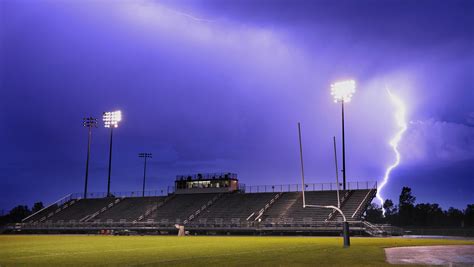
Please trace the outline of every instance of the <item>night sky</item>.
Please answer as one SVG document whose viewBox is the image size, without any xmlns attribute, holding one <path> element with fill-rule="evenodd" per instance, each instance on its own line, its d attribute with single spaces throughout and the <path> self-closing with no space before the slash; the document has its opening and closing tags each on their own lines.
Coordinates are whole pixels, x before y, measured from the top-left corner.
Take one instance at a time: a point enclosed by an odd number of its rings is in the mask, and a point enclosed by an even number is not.
<svg viewBox="0 0 474 267">
<path fill-rule="evenodd" d="M 148 0 L 122 1 L 0 0 L 0 209 L 8 210 L 19 204 L 32 205 L 34 201 L 52 202 L 67 194 L 83 190 L 88 131 L 82 125 L 82 118 L 88 116 L 101 117 L 103 111 L 122 110 L 123 120 L 114 133 L 112 191 L 141 190 L 143 164 L 138 152 L 152 152 L 154 157 L 149 163 L 147 189 L 156 190 L 172 185 L 176 174 L 228 171 L 238 173 L 241 182 L 250 185 L 298 183 L 300 178 L 297 121 L 302 123 L 307 182 L 333 182 L 335 178 L 332 144 L 334 134 L 341 148 L 340 105 L 335 104 L 330 93 L 330 84 L 341 79 L 357 80 L 357 90 L 351 102 L 346 105 L 346 148 L 348 181 L 380 181 L 395 156 L 388 142 L 398 130 L 394 115 L 396 110 L 387 93 L 386 87 L 406 102 L 408 129 L 400 143 L 401 163 L 395 170 L 382 195 L 397 201 L 402 185 L 411 187 L 418 202 L 435 202 L 447 207 L 463 208 L 474 201 L 474 1 L 297 1 L 293 0 L 243 1 L 154 1 Z M 101 125 L 93 133 L 89 188 L 91 192 L 106 192 L 109 132 Z"/>
</svg>

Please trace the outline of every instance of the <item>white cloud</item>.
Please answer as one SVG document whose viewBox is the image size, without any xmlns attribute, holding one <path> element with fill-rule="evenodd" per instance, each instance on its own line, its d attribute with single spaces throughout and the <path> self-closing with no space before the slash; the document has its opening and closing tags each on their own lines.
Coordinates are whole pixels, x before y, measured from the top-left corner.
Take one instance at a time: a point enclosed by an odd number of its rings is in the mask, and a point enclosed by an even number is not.
<svg viewBox="0 0 474 267">
<path fill-rule="evenodd" d="M 407 164 L 438 164 L 449 163 L 472 159 L 474 158 L 474 128 L 463 124 L 435 120 L 434 118 L 428 120 L 411 122 L 405 137 L 401 145 L 402 156 Z"/>
</svg>

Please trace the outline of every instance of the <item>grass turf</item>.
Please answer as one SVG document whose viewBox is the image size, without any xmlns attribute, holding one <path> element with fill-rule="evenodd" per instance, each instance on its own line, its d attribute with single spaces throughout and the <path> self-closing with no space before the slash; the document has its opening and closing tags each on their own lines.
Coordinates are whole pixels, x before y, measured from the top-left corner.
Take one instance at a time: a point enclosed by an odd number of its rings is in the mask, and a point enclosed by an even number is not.
<svg viewBox="0 0 474 267">
<path fill-rule="evenodd" d="M 210 265 L 222 266 L 251 265 L 279 266 L 298 265 L 365 266 L 370 265 L 375 266 L 386 265 L 384 247 L 428 245 L 453 245 L 470 244 L 474 245 L 474 241 L 429 239 L 379 238 L 351 238 L 351 248 L 346 249 L 342 248 L 342 239 L 337 237 L 251 237 L 197 236 L 180 238 L 173 236 L 114 236 L 32 235 L 22 236 L 0 236 L 0 266 L 21 265 L 115 265 L 195 265 L 199 266 Z"/>
</svg>

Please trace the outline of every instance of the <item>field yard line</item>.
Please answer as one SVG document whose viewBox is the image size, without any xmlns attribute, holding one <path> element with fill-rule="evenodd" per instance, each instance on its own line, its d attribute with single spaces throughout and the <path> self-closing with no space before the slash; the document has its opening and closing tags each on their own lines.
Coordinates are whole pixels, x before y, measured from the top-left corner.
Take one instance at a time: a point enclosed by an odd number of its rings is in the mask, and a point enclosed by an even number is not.
<svg viewBox="0 0 474 267">
<path fill-rule="evenodd" d="M 141 250 L 153 249 L 157 249 L 159 247 L 146 247 L 144 248 L 136 248 L 126 249 L 106 250 L 88 251 L 78 252 L 58 253 L 43 254 L 39 255 L 24 256 L 20 257 L 9 258 L 7 259 L 11 260 L 34 258 L 48 257 L 55 256 L 73 255 L 86 254 L 102 253 L 115 252 L 125 252 Z M 166 248 L 169 248 L 184 247 L 180 245 L 181 246 L 166 246 Z"/>
<path fill-rule="evenodd" d="M 151 262 L 136 264 L 139 265 L 144 265 L 156 263 L 163 263 L 181 261 L 196 259 L 205 258 L 213 258 L 221 256 L 229 256 L 245 254 L 256 253 L 261 253 L 270 252 L 290 249 L 288 248 L 274 248 L 276 249 L 257 250 L 247 251 L 232 253 L 218 254 L 208 255 L 198 256 L 186 257 L 182 257 L 178 259 L 160 260 L 156 261 L 149 261 Z M 311 247 L 313 244 L 312 245 L 298 246 L 291 247 L 291 249 L 296 248 L 296 249 L 305 248 Z"/>
</svg>

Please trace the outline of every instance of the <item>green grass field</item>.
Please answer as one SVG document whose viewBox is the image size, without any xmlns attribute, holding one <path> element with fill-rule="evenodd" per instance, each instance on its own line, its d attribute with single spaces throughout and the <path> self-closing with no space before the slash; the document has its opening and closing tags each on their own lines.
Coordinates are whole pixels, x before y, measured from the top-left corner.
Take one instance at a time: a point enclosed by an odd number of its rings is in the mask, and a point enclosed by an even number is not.
<svg viewBox="0 0 474 267">
<path fill-rule="evenodd" d="M 229 266 L 242 265 L 288 266 L 293 265 L 335 265 L 346 266 L 350 265 L 361 266 L 371 265 L 376 266 L 385 265 L 385 256 L 383 248 L 388 247 L 425 245 L 474 244 L 474 241 L 423 239 L 385 238 L 351 238 L 352 247 L 346 249 L 342 248 L 342 239 L 337 237 L 243 237 L 195 236 L 178 238 L 174 236 L 97 236 L 47 235 L 41 236 L 25 235 L 23 236 L 0 236 L 0 266 L 7 266 L 20 264 L 27 265 L 63 265 L 67 264 L 82 265 L 199 265 Z"/>
</svg>

